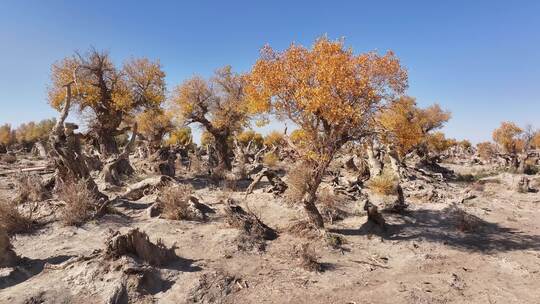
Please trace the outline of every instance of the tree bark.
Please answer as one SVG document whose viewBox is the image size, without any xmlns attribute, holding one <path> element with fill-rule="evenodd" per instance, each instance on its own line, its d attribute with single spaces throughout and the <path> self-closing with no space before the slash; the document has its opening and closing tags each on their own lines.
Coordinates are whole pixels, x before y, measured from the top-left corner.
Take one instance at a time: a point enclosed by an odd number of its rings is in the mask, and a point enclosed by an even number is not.
<svg viewBox="0 0 540 304">
<path fill-rule="evenodd" d="M 218 164 L 217 169 L 220 170 L 231 171 L 232 167 L 231 161 L 229 157 L 230 153 L 230 148 L 227 142 L 227 136 L 223 135 L 214 135 L 215 139 L 215 144 L 216 152 L 218 159 Z"/>
<path fill-rule="evenodd" d="M 372 177 L 380 175 L 382 171 L 382 164 L 379 158 L 378 157 L 378 152 L 376 155 L 375 150 L 376 150 L 373 143 L 371 143 L 367 145 L 366 150 L 368 158 L 369 169 L 370 173 L 370 177 Z"/>
<path fill-rule="evenodd" d="M 74 149 L 72 143 L 78 141 L 69 139 L 71 137 L 78 136 L 71 131 L 67 132 L 64 124 L 69 112 L 71 101 L 71 87 L 72 83 L 66 85 L 67 93 L 66 102 L 57 122 L 52 131 L 49 139 L 51 148 L 49 155 L 54 162 L 56 167 L 56 181 L 55 186 L 58 187 L 61 183 L 74 182 L 81 180 L 85 182 L 87 189 L 93 193 L 96 199 L 101 199 L 108 200 L 107 196 L 99 191 L 97 186 L 91 176 L 89 170 L 84 161 L 84 156 L 78 153 L 79 149 Z"/>
<path fill-rule="evenodd" d="M 304 196 L 302 200 L 302 204 L 305 211 L 311 223 L 318 229 L 324 229 L 324 222 L 323 218 L 315 204 L 316 198 L 316 194 L 313 193 L 313 191 L 308 191 Z"/>
</svg>

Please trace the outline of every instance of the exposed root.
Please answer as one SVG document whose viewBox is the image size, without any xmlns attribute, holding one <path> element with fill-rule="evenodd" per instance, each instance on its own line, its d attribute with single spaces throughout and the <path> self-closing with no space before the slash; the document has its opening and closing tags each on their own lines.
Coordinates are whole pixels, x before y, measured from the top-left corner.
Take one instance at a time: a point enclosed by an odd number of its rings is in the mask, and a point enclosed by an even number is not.
<svg viewBox="0 0 540 304">
<path fill-rule="evenodd" d="M 174 250 L 176 248 L 167 248 L 159 238 L 156 244 L 155 244 L 150 241 L 147 234 L 137 229 L 132 229 L 124 234 L 116 233 L 109 238 L 106 243 L 106 254 L 114 259 L 124 255 L 133 255 L 154 266 L 158 266 L 166 264 L 178 258 Z"/>
<path fill-rule="evenodd" d="M 278 236 L 276 231 L 265 224 L 253 213 L 244 211 L 240 206 L 236 205 L 230 199 L 226 207 L 225 206 L 226 221 L 230 226 L 241 229 L 241 233 L 237 240 L 239 250 L 248 251 L 254 250 L 260 252 L 265 250 L 266 245 L 265 240 L 275 240 Z"/>
</svg>

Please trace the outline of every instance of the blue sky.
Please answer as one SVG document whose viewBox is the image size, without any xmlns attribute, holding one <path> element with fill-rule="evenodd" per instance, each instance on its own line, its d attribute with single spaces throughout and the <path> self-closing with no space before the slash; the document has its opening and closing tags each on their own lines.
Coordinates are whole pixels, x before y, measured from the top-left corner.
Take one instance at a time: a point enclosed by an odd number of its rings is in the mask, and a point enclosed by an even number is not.
<svg viewBox="0 0 540 304">
<path fill-rule="evenodd" d="M 79 50 L 84 51 L 91 46 L 108 50 L 118 64 L 132 56 L 159 58 L 166 72 L 169 89 L 194 74 L 208 76 L 218 67 L 229 64 L 238 71 L 247 71 L 257 58 L 260 47 L 267 43 L 278 49 L 286 48 L 292 41 L 309 46 L 317 36 L 326 34 L 331 38 L 345 37 L 346 44 L 358 52 L 377 50 L 383 52 L 390 49 L 395 51 L 409 71 L 409 95 L 415 96 L 422 106 L 437 102 L 454 114 L 444 131 L 450 136 L 478 141 L 489 139 L 492 131 L 502 120 L 510 120 L 522 125 L 530 123 L 540 128 L 540 1 L 257 1 L 24 1 L 2 0 L 0 6 L 0 123 L 8 122 L 16 126 L 22 122 L 56 116 L 45 100 L 51 63 Z"/>
</svg>

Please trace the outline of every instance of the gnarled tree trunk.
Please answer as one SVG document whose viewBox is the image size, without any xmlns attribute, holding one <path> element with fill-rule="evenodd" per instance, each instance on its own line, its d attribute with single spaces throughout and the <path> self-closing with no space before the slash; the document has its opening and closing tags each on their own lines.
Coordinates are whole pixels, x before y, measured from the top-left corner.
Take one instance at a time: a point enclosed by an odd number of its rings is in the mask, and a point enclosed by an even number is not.
<svg viewBox="0 0 540 304">
<path fill-rule="evenodd" d="M 64 107 L 52 131 L 49 139 L 51 148 L 49 155 L 55 164 L 56 170 L 56 187 L 63 183 L 70 183 L 82 180 L 85 182 L 87 189 L 91 191 L 97 199 L 103 199 L 108 200 L 107 196 L 99 191 L 97 186 L 92 178 L 84 160 L 84 156 L 79 153 L 81 147 L 73 147 L 73 144 L 78 142 L 74 137 L 78 136 L 70 130 L 65 128 L 64 123 L 68 115 L 71 102 L 71 86 L 73 83 L 66 84 L 67 95 Z"/>
</svg>

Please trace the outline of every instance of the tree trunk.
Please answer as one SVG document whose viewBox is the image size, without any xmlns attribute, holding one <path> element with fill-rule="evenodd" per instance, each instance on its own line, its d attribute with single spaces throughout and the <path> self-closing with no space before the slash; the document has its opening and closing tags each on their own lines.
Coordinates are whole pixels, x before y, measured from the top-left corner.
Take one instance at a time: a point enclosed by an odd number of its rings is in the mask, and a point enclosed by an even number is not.
<svg viewBox="0 0 540 304">
<path fill-rule="evenodd" d="M 217 168 L 221 170 L 230 171 L 232 168 L 231 161 L 229 157 L 229 151 L 230 151 L 229 147 L 227 143 L 227 136 L 223 136 L 219 135 L 219 136 L 214 135 L 215 139 L 216 155 L 217 153 L 218 160 L 218 164 Z"/>
<path fill-rule="evenodd" d="M 368 144 L 366 150 L 368 156 L 368 160 L 370 175 L 370 177 L 372 177 L 380 175 L 382 171 L 382 164 L 379 158 L 378 157 L 378 152 L 376 155 L 375 150 L 375 149 L 373 144 Z"/>
<path fill-rule="evenodd" d="M 120 153 L 119 152 L 119 151 L 116 140 L 113 134 L 115 130 L 106 130 L 104 131 L 99 133 L 99 139 L 98 137 L 99 147 L 100 152 L 103 156 L 107 156 Z"/>
<path fill-rule="evenodd" d="M 390 160 L 390 164 L 393 171 L 395 175 L 399 178 L 401 178 L 401 174 L 402 168 L 401 162 L 400 162 L 396 151 L 393 149 L 389 147 L 387 147 L 387 153 Z"/>
<path fill-rule="evenodd" d="M 84 160 L 84 156 L 78 153 L 81 147 L 73 147 L 73 143 L 77 143 L 76 136 L 78 136 L 64 127 L 64 122 L 68 115 L 71 101 L 71 84 L 67 84 L 67 97 L 64 107 L 56 124 L 51 132 L 49 139 L 51 149 L 49 153 L 50 158 L 54 161 L 56 169 L 56 180 L 55 187 L 57 187 L 62 183 L 66 183 L 77 182 L 81 180 L 85 182 L 87 189 L 91 191 L 98 200 L 101 199 L 108 200 L 107 196 L 99 191 L 97 186 L 92 178 Z"/>
<path fill-rule="evenodd" d="M 315 204 L 316 198 L 316 190 L 314 191 L 310 191 L 305 194 L 302 200 L 302 204 L 305 211 L 310 221 L 316 228 L 320 229 L 324 229 L 324 222 L 323 218 Z"/>
</svg>

